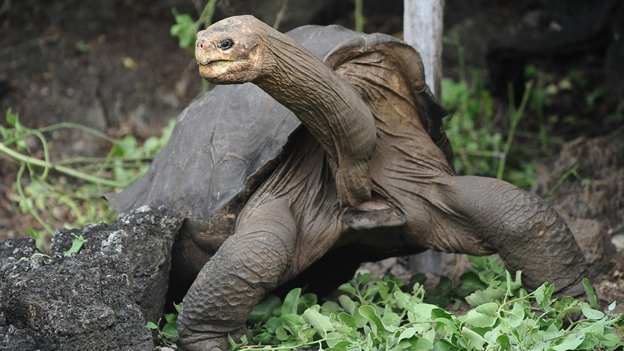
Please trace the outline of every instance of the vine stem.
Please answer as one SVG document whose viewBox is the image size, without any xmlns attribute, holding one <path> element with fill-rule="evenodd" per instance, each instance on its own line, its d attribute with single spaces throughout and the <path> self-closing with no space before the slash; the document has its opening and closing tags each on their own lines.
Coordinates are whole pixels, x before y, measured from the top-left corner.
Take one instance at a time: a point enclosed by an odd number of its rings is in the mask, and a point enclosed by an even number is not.
<svg viewBox="0 0 624 351">
<path fill-rule="evenodd" d="M 26 205 L 29 213 L 35 218 L 50 235 L 54 236 L 54 231 L 39 215 L 36 211 L 34 211 L 31 204 L 27 202 Z M 16 186 L 21 199 L 27 199 L 25 193 L 21 184 L 21 182 L 26 165 L 23 162 L 18 172 L 17 177 Z M 1 143 L 0 146 L 4 146 Z"/>
<path fill-rule="evenodd" d="M 23 163 L 53 170 L 73 177 L 85 181 L 96 184 L 104 185 L 115 188 L 122 188 L 126 185 L 115 181 L 93 176 L 74 170 L 74 169 L 48 162 L 32 157 L 24 155 L 9 148 L 2 144 L 0 144 L 0 152 L 18 161 Z"/>
<path fill-rule="evenodd" d="M 520 105 L 517 111 L 513 107 L 513 96 L 511 88 L 509 92 L 510 98 L 510 105 L 512 109 L 511 118 L 511 125 L 503 151 L 504 156 L 500 161 L 498 170 L 497 175 L 497 179 L 502 179 L 505 167 L 506 159 L 511 149 L 513 139 L 515 131 L 520 120 L 524 112 L 527 103 L 529 99 L 533 84 L 530 80 L 526 85 L 524 94 Z"/>
</svg>

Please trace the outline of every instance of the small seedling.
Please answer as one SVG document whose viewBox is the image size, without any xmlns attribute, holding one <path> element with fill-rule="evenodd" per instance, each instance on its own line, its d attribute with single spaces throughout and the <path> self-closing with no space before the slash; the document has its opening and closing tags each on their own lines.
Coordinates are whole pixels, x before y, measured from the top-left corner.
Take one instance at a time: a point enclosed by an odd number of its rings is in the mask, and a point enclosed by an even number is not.
<svg viewBox="0 0 624 351">
<path fill-rule="evenodd" d="M 20 258 L 20 261 L 28 261 L 33 258 L 36 257 L 52 258 L 48 255 L 43 253 L 37 252 L 35 253 L 33 253 L 29 258 L 25 257 Z"/>
<path fill-rule="evenodd" d="M 74 238 L 71 248 L 68 250 L 63 252 L 64 255 L 69 255 L 74 253 L 78 253 L 84 244 L 85 240 L 82 235 L 78 236 L 77 236 L 73 234 L 72 235 Z"/>
<path fill-rule="evenodd" d="M 168 313 L 163 315 L 166 322 L 162 329 L 159 329 L 158 325 L 160 324 L 161 320 L 158 321 L 158 324 L 151 322 L 147 322 L 147 328 L 158 331 L 158 337 L 163 343 L 167 345 L 171 345 L 178 341 L 179 337 L 177 329 L 177 313 Z M 179 314 L 182 307 L 182 303 L 178 304 L 174 303 L 174 307 Z"/>
</svg>

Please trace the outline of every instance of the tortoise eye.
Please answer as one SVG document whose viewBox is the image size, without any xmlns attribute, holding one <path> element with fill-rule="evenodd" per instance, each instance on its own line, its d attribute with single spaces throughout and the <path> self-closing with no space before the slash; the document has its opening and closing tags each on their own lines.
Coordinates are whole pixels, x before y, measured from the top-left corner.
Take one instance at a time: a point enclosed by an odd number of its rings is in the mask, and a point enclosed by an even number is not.
<svg viewBox="0 0 624 351">
<path fill-rule="evenodd" d="M 223 50 L 227 50 L 231 48 L 234 44 L 234 42 L 230 39 L 226 39 L 222 41 L 221 42 L 219 45 L 219 49 Z"/>
</svg>

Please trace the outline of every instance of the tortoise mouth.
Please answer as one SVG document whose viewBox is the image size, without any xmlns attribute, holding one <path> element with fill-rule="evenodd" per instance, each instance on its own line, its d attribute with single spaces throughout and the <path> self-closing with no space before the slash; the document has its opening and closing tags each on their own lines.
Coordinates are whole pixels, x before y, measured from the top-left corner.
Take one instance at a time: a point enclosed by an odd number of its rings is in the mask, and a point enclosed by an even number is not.
<svg viewBox="0 0 624 351">
<path fill-rule="evenodd" d="M 227 67 L 234 63 L 234 61 L 230 60 L 218 59 L 216 60 L 210 60 L 212 61 L 204 60 L 197 60 L 198 65 L 201 66 L 210 67 L 212 68 Z"/>
<path fill-rule="evenodd" d="M 200 74 L 203 77 L 208 79 L 217 77 L 227 73 L 228 69 L 235 63 L 231 60 L 213 60 L 215 61 L 204 62 L 198 61 Z"/>
</svg>

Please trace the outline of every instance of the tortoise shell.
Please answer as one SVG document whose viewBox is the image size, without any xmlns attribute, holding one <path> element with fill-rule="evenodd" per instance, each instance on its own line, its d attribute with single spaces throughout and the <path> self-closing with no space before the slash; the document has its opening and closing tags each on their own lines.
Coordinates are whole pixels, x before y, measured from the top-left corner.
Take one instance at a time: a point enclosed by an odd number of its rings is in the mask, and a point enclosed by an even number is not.
<svg viewBox="0 0 624 351">
<path fill-rule="evenodd" d="M 295 115 L 253 84 L 248 83 L 240 85 L 224 85 L 216 87 L 189 105 L 179 116 L 169 142 L 157 156 L 145 175 L 121 193 L 104 195 L 120 215 L 144 205 L 165 206 L 181 213 L 186 217 L 181 231 L 189 234 L 202 233 L 224 237 L 215 241 L 220 242 L 233 232 L 234 219 L 251 195 L 275 168 L 289 148 L 289 138 L 301 124 Z M 294 29 L 287 34 L 335 70 L 342 64 L 363 54 L 382 50 L 386 56 L 404 50 L 411 50 L 417 60 L 407 67 L 405 72 L 421 111 L 422 122 L 431 137 L 442 150 L 449 161 L 452 156 L 452 150 L 442 130 L 442 117 L 447 113 L 433 101 L 432 96 L 424 81 L 424 74 L 420 57 L 411 46 L 396 38 L 382 34 L 366 34 L 354 32 L 339 26 L 305 26 Z"/>
</svg>

